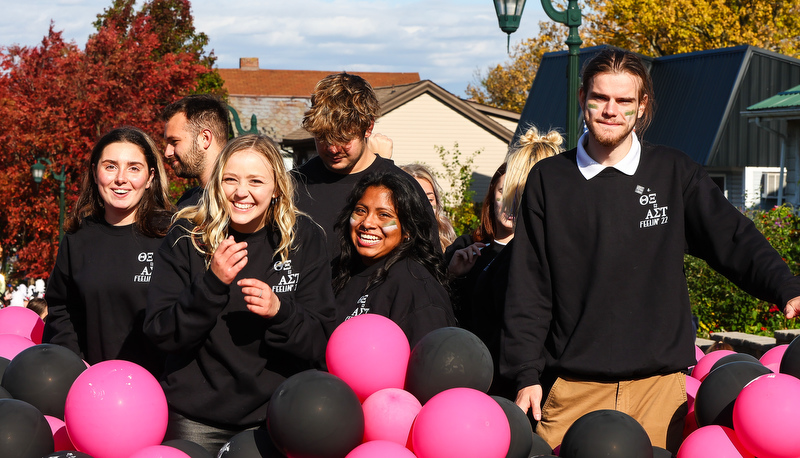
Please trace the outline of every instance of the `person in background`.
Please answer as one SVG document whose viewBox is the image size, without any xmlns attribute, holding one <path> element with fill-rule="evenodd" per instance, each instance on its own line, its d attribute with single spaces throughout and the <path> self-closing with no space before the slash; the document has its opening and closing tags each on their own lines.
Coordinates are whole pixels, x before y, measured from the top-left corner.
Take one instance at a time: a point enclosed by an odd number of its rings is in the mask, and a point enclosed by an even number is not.
<svg viewBox="0 0 800 458">
<path fill-rule="evenodd" d="M 231 135 L 228 108 L 224 101 L 217 97 L 209 94 L 200 94 L 185 97 L 166 106 L 160 115 L 164 123 L 164 136 L 166 143 L 164 156 L 176 175 L 183 178 L 199 179 L 200 185 L 185 192 L 177 202 L 179 208 L 197 204 L 210 177 L 213 166 L 222 149 Z"/>
<path fill-rule="evenodd" d="M 37 313 L 42 320 L 46 320 L 48 314 L 48 310 L 47 303 L 44 298 L 37 297 L 32 299 L 27 302 L 27 307 Z"/>
<path fill-rule="evenodd" d="M 513 237 L 513 225 L 511 219 L 502 210 L 502 202 L 503 184 L 507 166 L 504 162 L 492 176 L 487 193 L 482 203 L 479 227 L 471 234 L 465 234 L 457 238 L 445 251 L 444 255 L 451 281 L 451 296 L 454 310 L 460 326 L 473 332 L 472 301 L 477 278 L 483 270 L 506 245 Z"/>
<path fill-rule="evenodd" d="M 484 253 L 488 247 L 473 253 L 473 259 L 476 264 L 482 261 L 483 267 L 479 269 L 472 267 L 465 314 L 468 318 L 469 330 L 476 334 L 488 347 L 493 359 L 495 372 L 490 393 L 511 399 L 515 398 L 516 391 L 513 380 L 505 377 L 499 372 L 500 351 L 500 338 L 503 320 L 510 259 L 514 244 L 515 215 L 519 213 L 522 194 L 531 168 L 542 159 L 559 154 L 562 150 L 563 138 L 555 129 L 541 134 L 535 126 L 531 126 L 518 140 L 515 146 L 507 155 L 505 167 L 501 166 L 505 173 L 498 181 L 493 204 L 499 227 L 503 228 L 501 234 L 510 234 L 504 244 L 493 241 L 501 249 L 488 261 L 483 261 Z"/>
<path fill-rule="evenodd" d="M 456 238 L 455 230 L 446 214 L 442 201 L 442 190 L 430 169 L 423 165 L 415 163 L 401 166 L 401 169 L 415 178 L 422 188 L 431 204 L 438 223 L 438 229 L 441 248 L 443 252 L 451 245 Z"/>
<path fill-rule="evenodd" d="M 226 145 L 212 169 L 205 197 L 195 206 L 186 207 L 176 214 L 174 223 L 155 257 L 155 273 L 149 293 L 144 331 L 159 349 L 169 354 L 161 381 L 170 409 L 167 439 L 184 439 L 199 443 L 214 455 L 234 434 L 264 425 L 268 404 L 276 388 L 287 378 L 301 371 L 323 367 L 328 334 L 332 331 L 334 312 L 331 273 L 322 229 L 308 217 L 297 210 L 293 202 L 294 184 L 273 141 L 261 134 L 236 137 Z"/>
<path fill-rule="evenodd" d="M 167 193 L 167 178 L 160 154 L 153 140 L 142 130 L 132 127 L 120 127 L 104 135 L 93 148 L 84 170 L 79 197 L 65 224 L 65 234 L 59 246 L 56 262 L 49 279 L 45 294 L 48 310 L 42 342 L 61 345 L 72 350 L 90 364 L 113 359 L 122 359 L 136 363 L 158 376 L 163 368 L 163 356 L 142 333 L 147 291 L 153 271 L 153 254 L 158 248 L 167 230 L 172 212 Z"/>
<path fill-rule="evenodd" d="M 389 171 L 365 175 L 352 190 L 335 226 L 339 235 L 341 255 L 334 261 L 334 274 L 333 287 L 336 298 L 336 323 L 367 313 L 380 314 L 393 320 L 405 333 L 412 347 L 427 333 L 441 327 L 454 326 L 456 322 L 445 286 L 446 276 L 441 258 L 430 239 L 437 229 L 424 210 L 428 203 L 417 198 L 417 191 L 409 180 Z"/>
</svg>

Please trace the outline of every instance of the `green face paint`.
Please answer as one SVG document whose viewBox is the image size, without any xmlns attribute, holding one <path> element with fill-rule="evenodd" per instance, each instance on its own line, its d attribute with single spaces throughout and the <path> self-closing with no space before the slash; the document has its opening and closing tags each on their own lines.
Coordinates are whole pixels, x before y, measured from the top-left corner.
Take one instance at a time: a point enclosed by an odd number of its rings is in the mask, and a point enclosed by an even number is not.
<svg viewBox="0 0 800 458">
<path fill-rule="evenodd" d="M 599 107 L 595 104 L 590 103 L 586 106 L 590 109 L 596 109 Z"/>
<path fill-rule="evenodd" d="M 624 113 L 626 117 L 627 116 L 632 116 L 636 114 L 636 110 L 632 110 Z"/>
<path fill-rule="evenodd" d="M 398 228 L 397 221 L 395 220 L 391 220 L 381 227 L 385 230 L 391 230 L 389 231 L 395 230 Z"/>
</svg>

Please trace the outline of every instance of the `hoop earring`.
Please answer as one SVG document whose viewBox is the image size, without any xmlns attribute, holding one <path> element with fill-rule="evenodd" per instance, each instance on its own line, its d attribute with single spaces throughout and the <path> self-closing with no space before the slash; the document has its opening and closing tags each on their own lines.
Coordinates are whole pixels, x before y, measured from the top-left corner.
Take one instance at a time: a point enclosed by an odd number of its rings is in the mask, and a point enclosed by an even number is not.
<svg viewBox="0 0 800 458">
<path fill-rule="evenodd" d="M 279 197 L 277 196 L 273 197 L 272 197 L 270 205 L 273 206 L 275 206 L 277 203 L 279 199 Z"/>
</svg>

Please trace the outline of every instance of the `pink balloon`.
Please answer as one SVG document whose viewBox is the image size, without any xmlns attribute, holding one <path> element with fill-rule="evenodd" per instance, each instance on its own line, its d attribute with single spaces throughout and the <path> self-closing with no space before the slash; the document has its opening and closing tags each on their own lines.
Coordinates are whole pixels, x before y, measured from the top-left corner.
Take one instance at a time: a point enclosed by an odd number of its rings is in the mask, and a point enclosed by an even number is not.
<svg viewBox="0 0 800 458">
<path fill-rule="evenodd" d="M 111 458 L 126 457 L 145 447 L 162 443 L 167 428 L 168 410 L 166 398 L 157 380 L 144 368 L 128 361 L 111 360 L 98 363 L 86 369 L 73 383 L 67 395 L 65 407 L 65 421 L 68 433 L 77 450 L 98 458 Z"/>
<path fill-rule="evenodd" d="M 723 357 L 731 354 L 735 354 L 736 352 L 729 350 L 716 350 L 702 357 L 692 371 L 691 376 L 702 381 L 717 361 Z"/>
<path fill-rule="evenodd" d="M 345 458 L 415 458 L 414 454 L 404 446 L 392 441 L 377 440 L 364 443 L 360 445 L 347 454 Z"/>
<path fill-rule="evenodd" d="M 695 345 L 695 352 L 696 362 L 703 358 L 705 355 L 705 354 L 701 348 L 699 346 Z M 690 370 L 694 368 L 694 366 L 692 366 L 689 368 Z"/>
<path fill-rule="evenodd" d="M 778 345 L 770 349 L 762 355 L 759 361 L 764 365 L 773 364 L 777 363 L 779 366 L 783 356 L 789 344 L 781 344 L 783 345 Z"/>
<path fill-rule="evenodd" d="M 189 455 L 178 449 L 172 447 L 160 445 L 156 445 L 150 446 L 141 449 L 129 456 L 129 458 L 190 458 Z"/>
<path fill-rule="evenodd" d="M 686 376 L 686 387 L 687 397 L 688 401 L 689 413 L 693 413 L 694 409 L 694 403 L 696 395 L 701 383 L 700 380 L 694 378 L 690 376 Z"/>
<path fill-rule="evenodd" d="M 689 435 L 682 444 L 676 458 L 754 458 L 754 455 L 748 451 L 737 437 L 733 430 L 724 426 L 710 425 L 698 429 Z"/>
<path fill-rule="evenodd" d="M 0 334 L 0 357 L 3 357 L 11 361 L 18 353 L 27 348 L 33 347 L 36 344 L 28 338 L 15 334 Z"/>
<path fill-rule="evenodd" d="M 44 327 L 44 323 L 37 313 L 32 310 L 25 307 L 21 307 L 13 306 L 0 309 L 0 334 L 16 334 L 28 338 L 36 344 L 42 343 L 42 338 Z"/>
<path fill-rule="evenodd" d="M 410 354 L 410 345 L 405 334 L 395 322 L 383 316 L 374 314 L 363 314 L 347 320 L 336 328 L 330 337 L 326 350 L 326 361 L 330 373 L 339 377 L 350 386 L 362 402 L 373 393 L 384 388 L 403 388 Z"/>
<path fill-rule="evenodd" d="M 364 442 L 380 440 L 391 441 L 406 447 L 412 425 L 422 406 L 418 400 L 409 392 L 396 388 L 388 388 L 378 391 L 369 396 L 362 404 L 365 420 Z"/>
<path fill-rule="evenodd" d="M 795 458 L 800 456 L 800 436 L 787 430 L 781 426 L 797 425 L 800 420 L 800 380 L 790 375 L 777 373 L 764 375 L 754 380 L 743 388 L 735 402 L 733 412 L 733 425 L 738 437 L 748 450 L 760 457 L 783 458 Z"/>
<path fill-rule="evenodd" d="M 64 421 L 52 416 L 44 415 L 52 431 L 54 442 L 54 451 L 59 451 L 66 450 L 70 451 L 75 449 L 68 435 Z"/>
<path fill-rule="evenodd" d="M 412 433 L 413 450 L 418 458 L 444 458 L 448 457 L 471 458 L 505 458 L 510 444 L 510 427 L 506 416 L 501 406 L 487 394 L 471 388 L 452 388 L 439 393 L 425 403 L 416 418 Z"/>
</svg>

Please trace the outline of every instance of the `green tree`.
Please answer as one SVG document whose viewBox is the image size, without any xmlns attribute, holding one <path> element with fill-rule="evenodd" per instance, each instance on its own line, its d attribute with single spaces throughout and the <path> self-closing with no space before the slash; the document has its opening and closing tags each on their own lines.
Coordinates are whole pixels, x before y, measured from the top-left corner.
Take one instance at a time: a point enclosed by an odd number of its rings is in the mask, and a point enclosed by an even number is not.
<svg viewBox="0 0 800 458">
<path fill-rule="evenodd" d="M 800 0 L 585 0 L 580 2 L 583 18 L 579 31 L 584 47 L 606 44 L 654 57 L 741 45 L 752 45 L 794 57 L 800 56 Z M 500 108 L 521 112 L 544 52 L 566 50 L 567 26 L 551 21 L 541 21 L 539 36 L 516 43 L 510 61 L 488 68 L 485 73 L 476 72 L 477 84 L 469 84 L 465 92 L 476 101 Z M 565 10 L 565 2 L 559 1 L 558 9 Z"/>
<path fill-rule="evenodd" d="M 226 92 L 223 88 L 224 81 L 214 67 L 216 60 L 213 50 L 207 53 L 205 49 L 209 41 L 207 34 L 195 30 L 189 0 L 152 0 L 144 3 L 139 11 L 134 10 L 135 0 L 114 0 L 111 6 L 98 15 L 93 25 L 99 31 L 105 27 L 114 27 L 122 40 L 130 34 L 133 25 L 139 20 L 145 20 L 154 34 L 158 37 L 158 45 L 152 54 L 153 59 L 161 59 L 167 55 L 185 55 L 206 67 L 209 71 L 200 75 L 193 93 L 211 93 L 225 96 Z"/>
<path fill-rule="evenodd" d="M 0 178 L 0 208 L 4 209 L 0 222 L 0 244 L 5 254 L 17 256 L 15 277 L 47 277 L 52 267 L 57 249 L 59 198 L 58 184 L 50 175 L 64 167 L 66 175 L 66 207 L 68 211 L 76 198 L 87 155 L 99 137 L 114 127 L 131 124 L 140 127 L 156 138 L 161 136 L 164 127 L 157 117 L 164 106 L 179 97 L 197 89 L 199 76 L 209 72 L 196 53 L 181 50 L 165 51 L 151 16 L 144 15 L 107 17 L 87 42 L 84 50 L 63 40 L 62 33 L 51 28 L 38 47 L 0 47 L 0 145 L 0 162 L 4 165 Z M 37 158 L 46 158 L 54 164 L 38 187 L 32 183 L 30 168 Z"/>
</svg>

